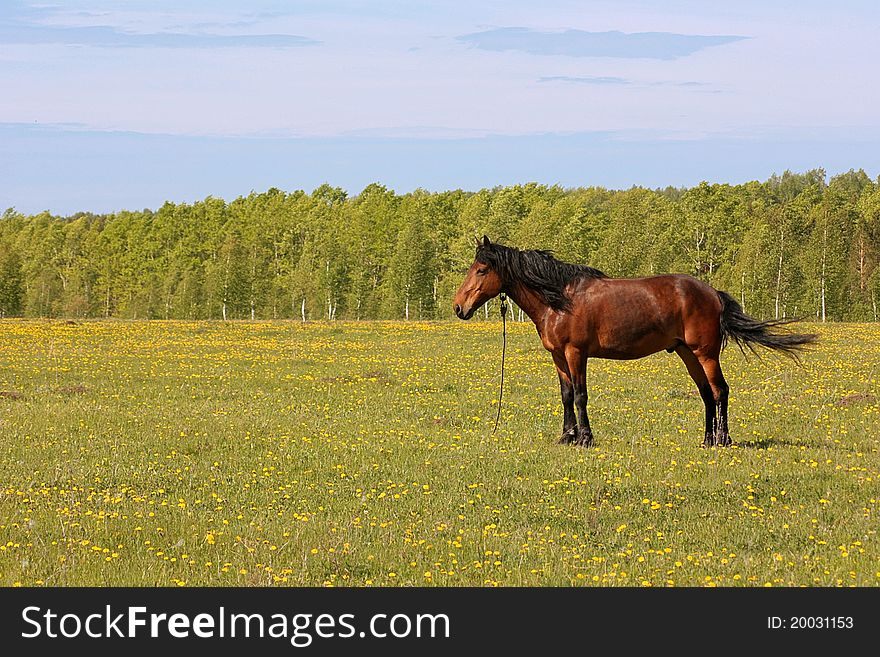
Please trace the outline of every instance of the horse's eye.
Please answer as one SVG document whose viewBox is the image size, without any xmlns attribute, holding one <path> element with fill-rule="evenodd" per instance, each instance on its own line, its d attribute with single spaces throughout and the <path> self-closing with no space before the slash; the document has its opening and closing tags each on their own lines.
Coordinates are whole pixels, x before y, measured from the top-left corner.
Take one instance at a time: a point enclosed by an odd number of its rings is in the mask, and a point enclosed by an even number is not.
<svg viewBox="0 0 880 657">
<path fill-rule="evenodd" d="M 483 276 L 487 274 L 488 273 L 488 269 L 486 268 L 481 268 L 476 271 L 477 275 Z"/>
</svg>

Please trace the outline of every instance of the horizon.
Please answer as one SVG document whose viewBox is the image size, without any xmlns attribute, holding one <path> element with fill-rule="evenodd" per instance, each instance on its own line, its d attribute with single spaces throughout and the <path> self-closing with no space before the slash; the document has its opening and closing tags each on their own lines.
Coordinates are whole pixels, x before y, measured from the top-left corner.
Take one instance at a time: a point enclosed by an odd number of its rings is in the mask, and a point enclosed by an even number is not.
<svg viewBox="0 0 880 657">
<path fill-rule="evenodd" d="M 463 187 L 436 189 L 420 187 L 404 190 L 396 189 L 379 181 L 372 181 L 355 190 L 346 189 L 326 180 L 312 187 L 281 188 L 272 186 L 260 190 L 252 189 L 245 193 L 230 197 L 209 194 L 203 197 L 181 200 L 166 199 L 152 206 L 120 208 L 100 211 L 86 208 L 67 213 L 58 213 L 45 209 L 35 212 L 25 212 L 13 206 L 0 207 L 0 218 L 7 212 L 31 218 L 46 214 L 58 219 L 71 219 L 82 215 L 111 216 L 123 213 L 158 212 L 165 204 L 192 206 L 211 200 L 218 200 L 228 204 L 240 199 L 268 194 L 274 190 L 286 195 L 301 193 L 311 197 L 321 187 L 326 185 L 334 189 L 341 189 L 348 199 L 356 199 L 373 186 L 379 186 L 399 198 L 422 191 L 430 195 L 439 194 L 460 193 L 470 195 L 533 185 L 544 189 L 561 188 L 564 193 L 575 192 L 582 190 L 601 190 L 612 194 L 625 193 L 632 190 L 642 190 L 663 194 L 671 190 L 684 193 L 703 184 L 736 187 L 753 183 L 765 185 L 775 178 L 781 178 L 787 175 L 803 176 L 815 171 L 823 172 L 825 185 L 829 184 L 835 177 L 862 172 L 873 182 L 880 185 L 880 175 L 872 177 L 862 169 L 850 169 L 830 174 L 821 166 L 806 170 L 774 172 L 764 179 L 750 179 L 732 183 L 701 181 L 692 185 L 674 186 L 650 186 L 635 184 L 625 187 L 612 187 L 600 185 L 582 185 L 572 186 L 534 181 L 528 181 L 506 185 L 502 184 L 469 189 Z"/>
</svg>

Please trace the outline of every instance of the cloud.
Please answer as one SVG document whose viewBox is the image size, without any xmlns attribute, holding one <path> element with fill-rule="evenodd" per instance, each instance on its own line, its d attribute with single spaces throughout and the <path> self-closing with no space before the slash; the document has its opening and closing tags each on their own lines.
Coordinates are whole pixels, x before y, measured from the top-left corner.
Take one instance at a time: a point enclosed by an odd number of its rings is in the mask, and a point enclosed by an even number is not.
<svg viewBox="0 0 880 657">
<path fill-rule="evenodd" d="M 603 76 L 546 76 L 538 79 L 538 82 L 545 83 L 557 82 L 583 84 L 608 85 L 632 85 L 635 81 L 619 77 Z"/>
<path fill-rule="evenodd" d="M 490 129 L 472 128 L 454 128 L 438 126 L 428 126 L 415 125 L 407 126 L 369 128 L 343 131 L 338 136 L 348 138 L 385 139 L 466 139 L 486 137 L 497 133 Z"/>
<path fill-rule="evenodd" d="M 669 60 L 687 56 L 703 49 L 743 40 L 749 37 L 717 35 L 689 35 L 661 32 L 624 33 L 619 31 L 593 32 L 571 29 L 561 32 L 543 32 L 521 27 L 495 29 L 458 36 L 457 40 L 482 50 L 497 51 L 518 51 L 539 55 L 561 55 L 580 57 L 643 58 Z"/>
<path fill-rule="evenodd" d="M 287 34 L 215 34 L 210 30 L 248 27 L 256 23 L 256 13 L 236 21 L 191 23 L 185 26 L 168 27 L 158 30 L 138 30 L 107 24 L 109 15 L 105 12 L 66 10 L 60 5 L 35 6 L 15 0 L 4 0 L 4 6 L 0 8 L 0 45 L 70 45 L 115 48 L 197 48 L 262 47 L 283 48 L 316 45 L 318 41 L 303 36 Z M 70 24 L 71 17 L 79 24 L 83 18 L 92 25 Z"/>
<path fill-rule="evenodd" d="M 201 34 L 194 34 L 167 32 L 147 33 L 134 33 L 124 32 L 108 26 L 70 27 L 60 27 L 25 25 L 0 26 L 0 43 L 5 45 L 14 44 L 39 45 L 77 45 L 116 48 L 120 47 L 189 48 L 246 47 L 269 47 L 280 48 L 316 45 L 318 41 L 303 36 L 280 34 L 233 35 Z"/>
<path fill-rule="evenodd" d="M 624 78 L 608 76 L 544 76 L 537 79 L 538 83 L 556 83 L 602 85 L 617 85 L 641 87 L 677 87 L 703 91 L 712 86 L 708 83 L 695 81 L 641 81 Z"/>
</svg>

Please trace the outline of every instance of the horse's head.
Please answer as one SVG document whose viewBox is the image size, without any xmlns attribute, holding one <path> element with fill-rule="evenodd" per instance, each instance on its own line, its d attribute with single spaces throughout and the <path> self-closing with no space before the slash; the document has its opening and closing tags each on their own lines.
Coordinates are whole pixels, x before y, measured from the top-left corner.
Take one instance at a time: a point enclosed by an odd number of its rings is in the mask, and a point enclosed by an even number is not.
<svg viewBox="0 0 880 657">
<path fill-rule="evenodd" d="M 503 283 L 499 273 L 490 265 L 491 259 L 486 257 L 492 246 L 488 237 L 484 236 L 482 242 L 477 238 L 477 248 L 474 262 L 468 271 L 464 280 L 454 298 L 454 309 L 457 316 L 461 319 L 467 320 L 471 318 L 475 311 L 490 299 L 498 295 L 502 290 Z"/>
</svg>

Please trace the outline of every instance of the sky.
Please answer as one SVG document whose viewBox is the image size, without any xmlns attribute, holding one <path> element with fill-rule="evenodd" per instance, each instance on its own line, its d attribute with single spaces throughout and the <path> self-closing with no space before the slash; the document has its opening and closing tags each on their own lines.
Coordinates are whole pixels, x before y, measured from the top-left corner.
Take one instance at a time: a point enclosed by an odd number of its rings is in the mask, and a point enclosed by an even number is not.
<svg viewBox="0 0 880 657">
<path fill-rule="evenodd" d="M 532 181 L 566 186 L 659 187 L 767 179 L 770 174 L 824 167 L 829 175 L 860 167 L 874 178 L 880 171 L 879 3 L 855 0 L 830 3 L 813 0 L 524 1 L 308 0 L 128 0 L 0 0 L 0 209 L 65 214 L 159 207 L 164 201 L 191 202 L 210 195 L 227 199 L 272 187 L 310 190 L 325 182 L 354 194 L 373 181 L 403 193 L 417 188 L 470 190 Z"/>
</svg>

